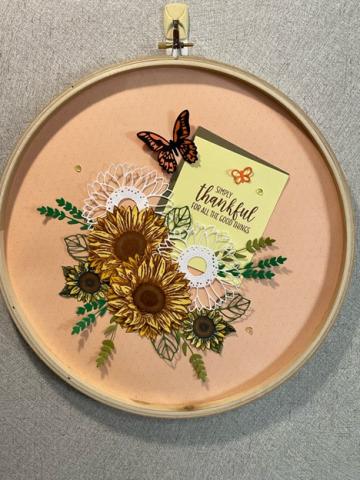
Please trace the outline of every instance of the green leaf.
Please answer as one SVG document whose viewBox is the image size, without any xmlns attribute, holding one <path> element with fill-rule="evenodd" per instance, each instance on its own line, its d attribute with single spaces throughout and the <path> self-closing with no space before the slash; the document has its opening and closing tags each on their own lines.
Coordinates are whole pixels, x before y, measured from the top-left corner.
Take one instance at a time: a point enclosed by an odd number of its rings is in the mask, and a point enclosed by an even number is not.
<svg viewBox="0 0 360 480">
<path fill-rule="evenodd" d="M 246 258 L 246 255 L 244 255 L 240 253 L 237 251 L 235 251 L 234 254 L 235 258 L 238 259 L 242 259 Z"/>
<path fill-rule="evenodd" d="M 110 356 L 113 352 L 115 350 L 115 346 L 112 340 L 111 340 L 105 339 L 107 340 L 103 340 L 101 348 L 96 360 L 97 367 L 100 367 L 104 365 L 108 360 Z"/>
<path fill-rule="evenodd" d="M 103 307 L 106 303 L 106 299 L 102 298 L 101 298 L 97 301 L 98 307 L 99 308 Z"/>
<path fill-rule="evenodd" d="M 247 248 L 248 252 L 253 253 L 255 253 L 255 250 L 252 245 L 252 241 L 250 240 L 248 240 L 246 244 L 246 250 Z"/>
<path fill-rule="evenodd" d="M 115 346 L 112 340 L 108 339 L 104 340 L 103 341 L 103 345 L 107 346 L 113 349 L 115 348 Z"/>
<path fill-rule="evenodd" d="M 207 374 L 205 365 L 202 356 L 199 354 L 192 354 L 189 359 L 190 362 L 192 366 L 197 377 L 204 382 L 205 382 L 207 378 Z"/>
<path fill-rule="evenodd" d="M 78 224 L 79 222 L 75 219 L 71 219 L 66 223 L 71 224 Z"/>
<path fill-rule="evenodd" d="M 277 240 L 273 239 L 269 238 L 271 237 L 266 237 L 264 240 L 266 245 L 269 246 L 270 246 Z"/>
<path fill-rule="evenodd" d="M 187 354 L 187 352 L 188 346 L 186 342 L 183 342 L 182 345 L 181 349 L 182 348 L 183 355 L 186 356 Z"/>
<path fill-rule="evenodd" d="M 219 344 L 214 344 L 210 347 L 213 352 L 220 354 L 222 350 L 223 346 L 223 343 L 217 343 Z"/>
<path fill-rule="evenodd" d="M 176 330 L 174 333 L 174 335 L 178 344 L 180 344 L 181 339 L 181 335 L 179 331 L 180 330 Z"/>
<path fill-rule="evenodd" d="M 89 312 L 93 309 L 93 305 L 91 303 L 87 303 L 84 305 L 84 309 L 85 308 L 87 312 Z"/>
<path fill-rule="evenodd" d="M 218 271 L 217 275 L 222 278 L 225 278 L 226 277 L 226 273 L 224 271 L 220 270 L 221 271 Z"/>
<path fill-rule="evenodd" d="M 192 222 L 190 210 L 188 206 L 184 207 L 171 209 L 165 216 L 165 221 L 171 235 L 174 236 L 178 236 L 181 238 L 186 238 L 187 232 L 190 227 Z"/>
<path fill-rule="evenodd" d="M 228 335 L 232 333 L 236 332 L 236 330 L 230 323 L 226 322 L 226 326 L 224 332 L 225 335 Z"/>
<path fill-rule="evenodd" d="M 83 307 L 78 307 L 76 311 L 76 314 L 79 315 L 84 315 L 86 311 L 87 310 Z"/>
<path fill-rule="evenodd" d="M 107 336 L 108 336 L 116 332 L 118 325 L 117 323 L 111 323 L 104 331 L 104 335 Z"/>
<path fill-rule="evenodd" d="M 59 293 L 60 296 L 66 297 L 70 297 L 70 290 L 68 286 L 66 284 L 61 291 Z"/>
<path fill-rule="evenodd" d="M 75 234 L 77 235 L 72 235 L 65 238 L 65 242 L 68 254 L 77 261 L 86 261 L 88 257 L 88 247 L 87 236 L 83 234 Z"/>
<path fill-rule="evenodd" d="M 261 237 L 258 239 L 248 240 L 245 247 L 247 251 L 251 253 L 255 253 L 255 251 L 258 251 L 272 245 L 275 241 L 275 240 L 269 237 L 263 238 L 265 237 Z"/>
<path fill-rule="evenodd" d="M 252 270 L 244 270 L 246 271 L 242 272 L 242 276 L 245 278 L 251 278 Z"/>
<path fill-rule="evenodd" d="M 65 205 L 65 201 L 64 198 L 59 198 L 61 199 L 56 199 L 56 203 L 57 201 L 58 206 L 63 207 Z"/>
<path fill-rule="evenodd" d="M 179 349 L 179 343 L 176 337 L 173 333 L 165 333 L 160 336 L 158 336 L 156 340 L 152 340 L 153 347 L 160 357 L 165 360 L 171 362 Z"/>
<path fill-rule="evenodd" d="M 46 207 L 42 206 L 42 207 L 37 208 L 37 212 L 38 210 L 42 216 L 43 215 L 45 214 L 47 210 Z"/>
</svg>

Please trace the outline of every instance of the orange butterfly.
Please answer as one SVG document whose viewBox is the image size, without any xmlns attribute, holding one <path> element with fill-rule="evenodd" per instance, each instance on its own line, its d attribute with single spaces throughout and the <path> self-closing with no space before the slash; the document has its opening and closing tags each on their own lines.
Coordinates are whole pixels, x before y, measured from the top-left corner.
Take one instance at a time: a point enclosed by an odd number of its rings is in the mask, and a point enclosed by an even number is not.
<svg viewBox="0 0 360 480">
<path fill-rule="evenodd" d="M 251 167 L 246 167 L 245 169 L 241 170 L 234 169 L 230 172 L 233 177 L 236 184 L 247 183 L 251 182 L 251 176 L 253 175 L 253 171 Z"/>
<path fill-rule="evenodd" d="M 158 134 L 148 131 L 142 131 L 137 133 L 138 138 L 142 140 L 152 151 L 158 153 L 157 159 L 162 168 L 168 173 L 173 173 L 176 169 L 178 167 L 174 156 L 180 154 L 184 160 L 190 163 L 194 163 L 198 160 L 197 149 L 195 143 L 187 137 L 190 135 L 189 114 L 189 110 L 185 110 L 180 113 L 175 122 L 173 130 L 173 138 L 168 141 Z"/>
</svg>

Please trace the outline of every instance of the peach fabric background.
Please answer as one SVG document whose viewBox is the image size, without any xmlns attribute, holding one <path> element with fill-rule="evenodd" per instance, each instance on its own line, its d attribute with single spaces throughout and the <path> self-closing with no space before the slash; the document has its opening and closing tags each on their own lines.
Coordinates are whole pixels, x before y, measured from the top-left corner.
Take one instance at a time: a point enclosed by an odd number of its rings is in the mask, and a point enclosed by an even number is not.
<svg viewBox="0 0 360 480">
<path fill-rule="evenodd" d="M 107 394 L 138 402 L 160 403 L 164 405 L 198 403 L 222 398 L 228 394 L 253 388 L 281 370 L 298 355 L 320 326 L 336 289 L 343 250 L 342 221 L 336 187 L 319 151 L 285 111 L 269 99 L 251 88 L 219 75 L 178 67 L 124 73 L 91 87 L 61 108 L 41 131 L 25 155 L 13 189 L 6 243 L 7 257 L 12 283 L 20 302 L 39 337 L 48 350 L 74 374 Z M 270 287 L 252 281 L 244 283 L 243 293 L 252 300 L 252 313 L 246 319 L 237 323 L 237 335 L 228 338 L 221 358 L 213 354 L 205 355 L 210 383 L 205 387 L 193 377 L 190 365 L 186 359 L 179 361 L 174 371 L 154 354 L 151 344 L 133 335 L 122 333 L 116 337 L 117 352 L 107 375 L 102 375 L 93 363 L 101 341 L 106 319 L 100 320 L 89 335 L 75 337 L 70 335 L 77 303 L 57 296 L 64 283 L 60 266 L 74 263 L 64 250 L 63 237 L 77 232 L 77 227 L 51 220 L 45 227 L 36 210 L 37 206 L 54 203 L 56 197 L 62 196 L 79 206 L 87 195 L 86 185 L 112 163 L 123 162 L 159 168 L 135 136 L 138 130 L 150 129 L 170 137 L 174 118 L 184 108 L 189 108 L 192 128 L 201 125 L 290 173 L 290 180 L 271 219 L 266 232 L 277 239 L 278 252 L 288 257 L 287 267 Z M 253 336 L 244 332 L 247 326 L 253 327 Z M 74 171 L 76 163 L 82 166 L 81 174 Z"/>
</svg>

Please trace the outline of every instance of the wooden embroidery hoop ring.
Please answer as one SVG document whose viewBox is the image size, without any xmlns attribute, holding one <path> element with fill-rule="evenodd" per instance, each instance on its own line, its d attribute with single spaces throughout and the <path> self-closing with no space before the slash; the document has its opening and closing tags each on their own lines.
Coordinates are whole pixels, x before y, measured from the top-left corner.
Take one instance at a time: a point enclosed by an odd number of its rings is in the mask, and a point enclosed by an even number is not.
<svg viewBox="0 0 360 480">
<path fill-rule="evenodd" d="M 247 403 L 269 392 L 296 373 L 299 369 L 312 355 L 324 339 L 334 322 L 343 300 L 350 280 L 354 257 L 354 222 L 349 190 L 345 179 L 333 152 L 318 129 L 303 111 L 293 102 L 277 89 L 253 75 L 240 69 L 217 62 L 195 57 L 148 57 L 107 67 L 88 76 L 65 91 L 51 102 L 40 114 L 25 132 L 14 150 L 6 166 L 0 185 L 0 284 L 6 304 L 18 329 L 35 352 L 57 375 L 83 393 L 103 403 L 129 412 L 151 416 L 177 418 L 203 416 L 223 412 Z M 290 113 L 301 125 L 320 151 L 330 170 L 339 192 L 344 218 L 344 228 L 346 237 L 341 279 L 327 318 L 322 327 L 303 352 L 282 374 L 270 379 L 267 385 L 252 391 L 247 395 L 233 395 L 219 402 L 210 402 L 201 406 L 183 405 L 180 409 L 164 408 L 160 405 L 152 404 L 143 405 L 119 400 L 103 394 L 85 383 L 81 379 L 71 375 L 65 365 L 56 360 L 54 356 L 42 346 L 30 323 L 26 322 L 26 313 L 22 311 L 10 282 L 6 262 L 5 247 L 6 200 L 14 174 L 21 161 L 23 152 L 38 130 L 60 106 L 89 86 L 115 75 L 132 70 L 167 66 L 181 66 L 208 71 L 229 77 L 252 87 L 272 98 Z"/>
</svg>

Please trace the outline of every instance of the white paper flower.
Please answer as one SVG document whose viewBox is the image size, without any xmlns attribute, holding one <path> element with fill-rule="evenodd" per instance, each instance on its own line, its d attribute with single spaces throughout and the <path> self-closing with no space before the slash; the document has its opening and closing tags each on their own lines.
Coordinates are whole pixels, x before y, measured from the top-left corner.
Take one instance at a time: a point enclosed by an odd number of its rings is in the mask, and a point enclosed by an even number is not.
<svg viewBox="0 0 360 480">
<path fill-rule="evenodd" d="M 94 223 L 97 218 L 105 216 L 107 211 L 113 211 L 114 206 L 118 206 L 126 202 L 132 204 L 136 204 L 140 210 L 147 207 L 155 208 L 163 198 L 163 200 L 168 198 L 170 193 L 168 182 L 155 171 L 145 167 L 138 168 L 125 164 L 112 164 L 108 170 L 98 174 L 96 180 L 88 185 L 88 193 L 89 197 L 85 200 L 83 210 L 83 215 L 89 223 Z"/>
<path fill-rule="evenodd" d="M 193 225 L 187 234 L 185 239 L 173 237 L 171 244 L 164 248 L 179 265 L 179 269 L 189 281 L 192 292 L 193 303 L 189 310 L 200 308 L 213 308 L 222 303 L 224 298 L 234 294 L 237 290 L 237 286 L 229 282 L 218 276 L 219 265 L 216 252 L 234 248 L 232 243 L 227 235 L 219 232 L 212 226 L 208 227 L 197 225 Z"/>
</svg>

